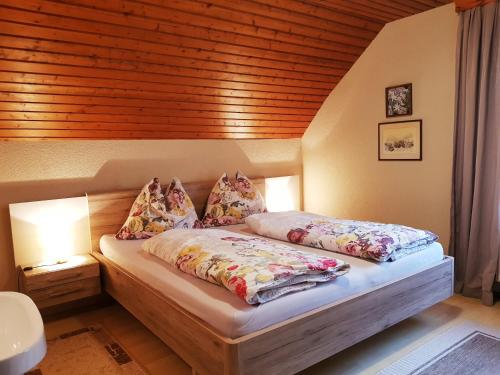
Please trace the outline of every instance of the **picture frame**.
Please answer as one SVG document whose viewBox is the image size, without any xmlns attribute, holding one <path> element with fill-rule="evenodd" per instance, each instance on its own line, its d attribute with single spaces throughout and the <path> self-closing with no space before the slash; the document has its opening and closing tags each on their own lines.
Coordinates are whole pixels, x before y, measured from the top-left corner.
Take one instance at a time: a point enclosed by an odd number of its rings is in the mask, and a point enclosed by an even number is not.
<svg viewBox="0 0 500 375">
<path fill-rule="evenodd" d="M 402 116 L 407 116 L 412 115 L 412 83 L 408 83 L 389 87 L 385 89 L 386 118 Z"/>
<path fill-rule="evenodd" d="M 378 161 L 422 161 L 422 119 L 417 120 L 413 120 L 389 122 L 378 123 Z"/>
</svg>

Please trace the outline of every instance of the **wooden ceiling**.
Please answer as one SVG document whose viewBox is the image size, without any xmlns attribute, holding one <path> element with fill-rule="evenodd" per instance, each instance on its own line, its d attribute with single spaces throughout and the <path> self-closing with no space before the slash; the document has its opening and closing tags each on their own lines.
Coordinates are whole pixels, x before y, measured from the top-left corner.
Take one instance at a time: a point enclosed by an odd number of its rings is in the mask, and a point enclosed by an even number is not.
<svg viewBox="0 0 500 375">
<path fill-rule="evenodd" d="M 108 0 L 0 0 L 0 139 L 180 139 L 203 138 L 296 138 L 301 136 L 326 97 L 386 23 L 451 2 L 445 0 Z"/>
</svg>

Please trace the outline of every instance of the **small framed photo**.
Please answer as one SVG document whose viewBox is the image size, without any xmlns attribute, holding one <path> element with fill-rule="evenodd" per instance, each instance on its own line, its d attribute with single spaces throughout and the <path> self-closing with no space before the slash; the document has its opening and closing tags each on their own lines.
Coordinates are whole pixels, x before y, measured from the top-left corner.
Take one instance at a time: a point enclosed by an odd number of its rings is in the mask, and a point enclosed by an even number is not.
<svg viewBox="0 0 500 375">
<path fill-rule="evenodd" d="M 411 120 L 407 121 L 403 121 L 379 123 L 378 134 L 378 160 L 397 160 L 401 161 L 418 160 L 422 160 L 422 120 Z"/>
<path fill-rule="evenodd" d="M 412 114 L 412 83 L 395 86 L 385 88 L 386 94 L 386 117 L 407 116 Z"/>
</svg>

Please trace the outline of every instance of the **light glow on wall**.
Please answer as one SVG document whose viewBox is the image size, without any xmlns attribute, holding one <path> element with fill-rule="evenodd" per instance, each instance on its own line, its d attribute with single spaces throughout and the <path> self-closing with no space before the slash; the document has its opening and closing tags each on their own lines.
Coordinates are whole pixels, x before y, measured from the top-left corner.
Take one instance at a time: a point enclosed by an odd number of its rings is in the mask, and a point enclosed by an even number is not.
<svg viewBox="0 0 500 375">
<path fill-rule="evenodd" d="M 266 205 L 269 212 L 275 212 L 295 210 L 301 210 L 300 177 L 296 175 L 294 176 L 289 176 L 269 178 L 265 178 L 266 192 Z"/>
<path fill-rule="evenodd" d="M 72 255 L 82 253 L 88 253 L 90 249 L 90 234 L 88 214 L 88 205 L 86 197 L 71 198 L 11 204 L 9 206 L 11 221 L 11 225 L 16 265 L 29 265 L 39 262 L 52 262 L 66 260 Z"/>
</svg>

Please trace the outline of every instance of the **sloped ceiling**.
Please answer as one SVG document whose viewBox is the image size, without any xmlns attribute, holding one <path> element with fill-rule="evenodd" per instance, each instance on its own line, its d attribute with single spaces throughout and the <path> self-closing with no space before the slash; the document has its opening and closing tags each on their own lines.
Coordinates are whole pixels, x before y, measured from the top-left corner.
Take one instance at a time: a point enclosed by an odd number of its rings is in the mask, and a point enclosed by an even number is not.
<svg viewBox="0 0 500 375">
<path fill-rule="evenodd" d="M 257 138 L 300 138 L 325 98 L 386 23 L 451 2 L 447 0 L 268 0 L 64 0 L 54 1 L 32 0 L 1 0 L 0 5 L 0 139 L 45 139 L 49 138 L 126 139 Z"/>
</svg>

